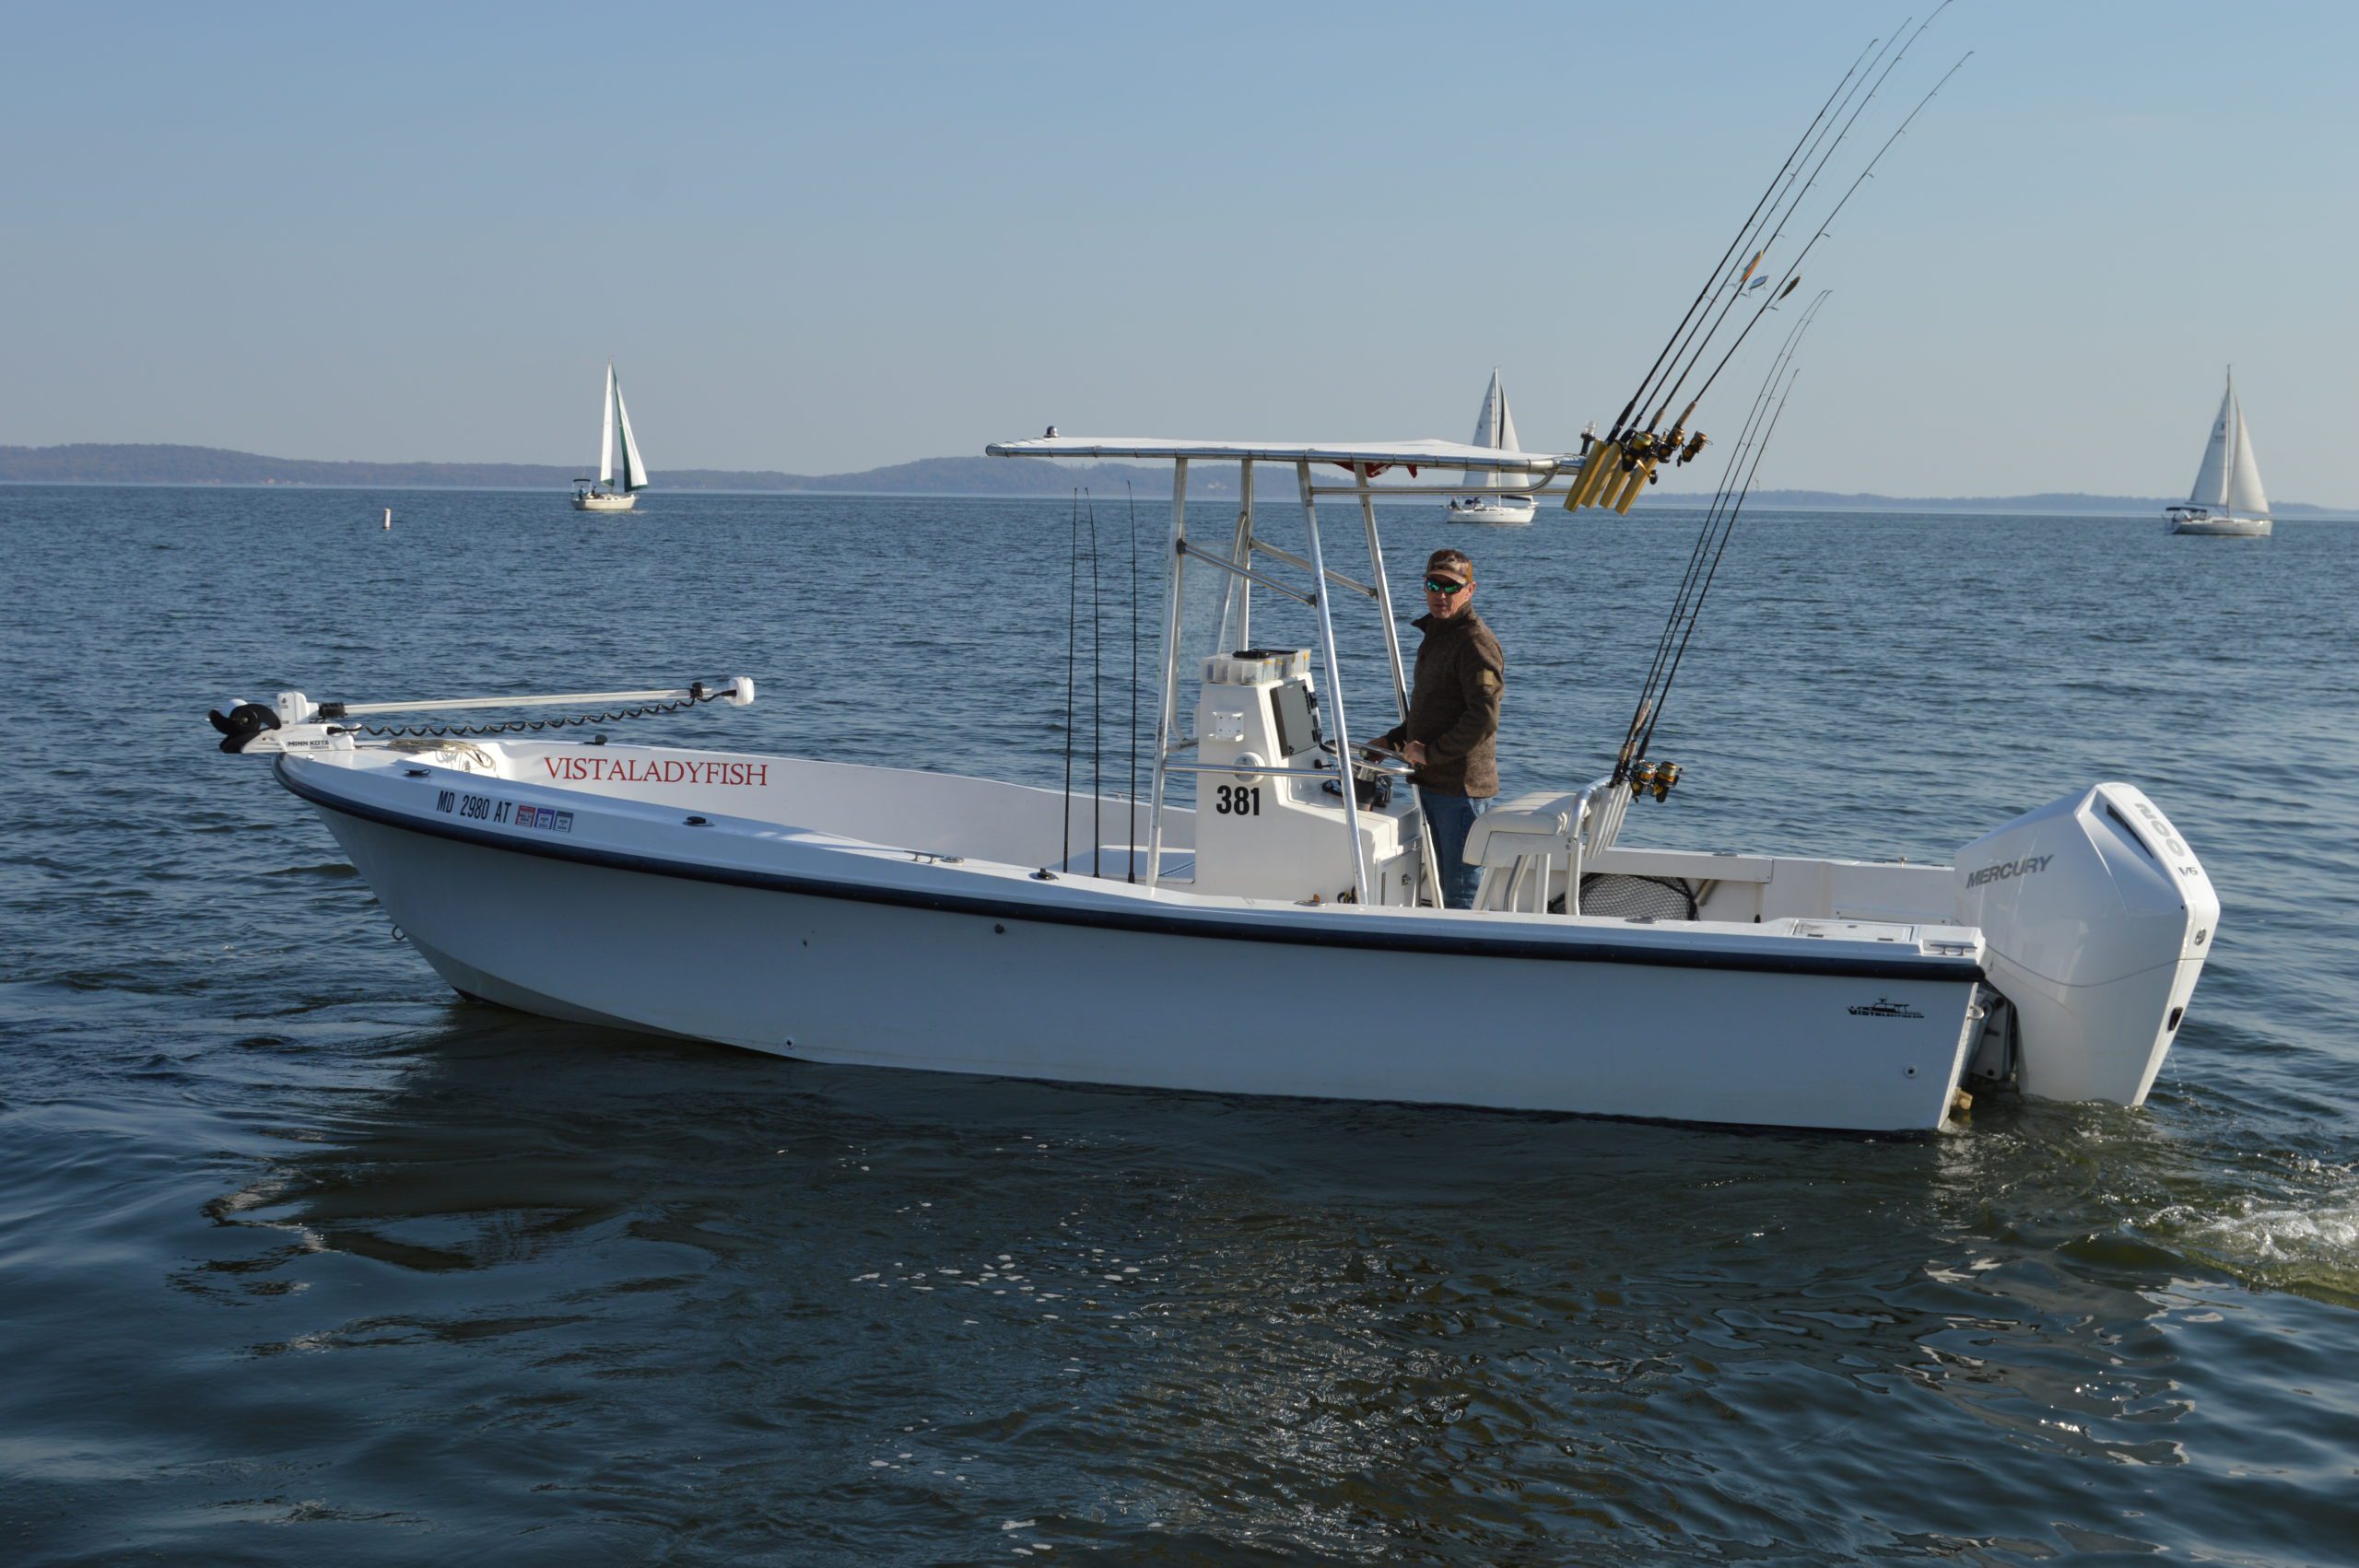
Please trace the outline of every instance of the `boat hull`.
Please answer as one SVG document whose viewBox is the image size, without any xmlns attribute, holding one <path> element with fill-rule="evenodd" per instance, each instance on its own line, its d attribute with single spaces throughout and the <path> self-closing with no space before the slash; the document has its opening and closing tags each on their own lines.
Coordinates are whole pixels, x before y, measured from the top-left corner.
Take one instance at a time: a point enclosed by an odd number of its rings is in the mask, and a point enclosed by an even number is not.
<svg viewBox="0 0 2359 1568">
<path fill-rule="evenodd" d="M 633 494 L 576 493 L 571 499 L 575 510 L 597 512 L 626 512 L 635 509 L 637 497 Z"/>
<path fill-rule="evenodd" d="M 682 865 L 653 869 L 468 836 L 442 823 L 407 823 L 301 788 L 406 936 L 453 989 L 474 997 L 564 1019 L 690 1037 L 815 1061 L 1220 1093 L 1427 1103 L 1720 1123 L 1884 1131 L 1929 1131 L 1942 1125 L 1966 1057 L 1978 972 L 1972 965 L 1867 966 L 1692 964 L 1645 952 L 1591 960 L 1569 946 L 1543 951 L 1510 921 L 1427 943 L 1414 932 L 1436 923 L 1339 907 L 1237 935 L 1142 899 L 1097 909 Z M 956 888 L 955 879 L 929 865 L 924 888 Z"/>
<path fill-rule="evenodd" d="M 1532 521 L 1536 512 L 1536 504 L 1528 497 L 1519 500 L 1485 501 L 1471 503 L 1451 503 L 1447 509 L 1448 520 L 1456 522 L 1495 525 L 1528 524 Z"/>
<path fill-rule="evenodd" d="M 2198 517 L 2169 516 L 2166 520 L 2166 531 L 2174 534 L 2223 537 L 2269 537 L 2272 531 L 2272 521 L 2265 517 L 2238 517 L 2218 516 Z"/>
</svg>

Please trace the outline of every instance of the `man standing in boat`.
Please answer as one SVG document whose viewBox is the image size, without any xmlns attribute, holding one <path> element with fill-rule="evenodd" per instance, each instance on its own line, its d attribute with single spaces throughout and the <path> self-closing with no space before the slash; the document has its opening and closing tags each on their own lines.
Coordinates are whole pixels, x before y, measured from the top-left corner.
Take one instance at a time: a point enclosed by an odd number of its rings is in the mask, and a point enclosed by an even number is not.
<svg viewBox="0 0 2359 1568">
<path fill-rule="evenodd" d="M 1496 636 L 1472 607 L 1476 579 L 1471 559 L 1454 547 L 1434 552 L 1426 568 L 1424 585 L 1427 613 L 1414 623 L 1425 636 L 1417 654 L 1408 719 L 1371 742 L 1371 747 L 1395 753 L 1413 766 L 1438 860 L 1437 875 L 1447 907 L 1471 908 L 1480 871 L 1464 860 L 1464 847 L 1475 817 L 1487 811 L 1497 792 L 1496 738 L 1504 688 L 1504 658 Z"/>
</svg>

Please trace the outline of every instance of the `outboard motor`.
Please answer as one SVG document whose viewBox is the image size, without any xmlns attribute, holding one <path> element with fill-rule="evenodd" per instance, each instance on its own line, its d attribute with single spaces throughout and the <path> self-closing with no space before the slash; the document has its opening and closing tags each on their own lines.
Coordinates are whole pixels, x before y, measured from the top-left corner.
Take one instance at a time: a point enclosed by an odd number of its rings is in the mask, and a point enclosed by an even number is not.
<svg viewBox="0 0 2359 1568">
<path fill-rule="evenodd" d="M 2104 783 L 2022 815 L 1965 848 L 1956 860 L 1958 920 L 1982 930 L 1987 978 L 2013 1006 L 2020 1035 L 2020 1087 L 2028 1094 L 2054 1100 L 2142 1104 L 2181 1020 L 2217 929 L 2220 903 L 2205 872 L 2177 831 L 2142 792 L 2124 783 Z"/>
</svg>

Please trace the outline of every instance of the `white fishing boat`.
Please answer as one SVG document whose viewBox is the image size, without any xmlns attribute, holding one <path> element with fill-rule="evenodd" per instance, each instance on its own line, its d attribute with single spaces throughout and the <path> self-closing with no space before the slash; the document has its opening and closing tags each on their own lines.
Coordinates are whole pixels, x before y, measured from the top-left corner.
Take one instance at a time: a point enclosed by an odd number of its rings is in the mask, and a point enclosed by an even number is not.
<svg viewBox="0 0 2359 1568">
<path fill-rule="evenodd" d="M 610 360 L 605 384 L 598 473 L 595 481 L 586 476 L 578 479 L 572 503 L 576 510 L 604 512 L 631 511 L 635 507 L 638 491 L 647 486 L 647 475 L 620 391 L 617 378 Z M 615 455 L 618 432 L 623 477 L 620 488 L 615 488 Z"/>
<path fill-rule="evenodd" d="M 2272 532 L 2272 521 L 2231 370 L 2220 407 L 2189 500 L 2165 508 L 2166 531 L 2176 534 L 2267 538 Z"/>
<path fill-rule="evenodd" d="M 1496 474 L 1469 469 L 1463 477 L 1468 494 L 1454 497 L 1447 503 L 1447 514 L 1451 521 L 1496 525 L 1530 523 L 1535 515 L 1536 502 L 1532 496 L 1501 493 Z M 1495 367 L 1475 426 L 1471 444 L 1496 450 L 1517 451 L 1520 443 L 1498 370 Z"/>
<path fill-rule="evenodd" d="M 1581 459 L 1448 441 L 1298 443 L 1050 438 L 991 447 L 995 455 L 1168 462 L 1174 473 L 1157 708 L 1143 799 L 816 759 L 422 726 L 402 732 L 371 721 L 409 708 L 750 702 L 753 683 L 435 703 L 317 704 L 297 691 L 214 715 L 225 749 L 273 756 L 279 781 L 313 806 L 413 948 L 461 994 L 554 1017 L 706 1040 L 808 1060 L 1207 1092 L 1414 1102 L 1752 1125 L 1921 1132 L 1942 1127 L 1970 1073 L 2050 1098 L 2141 1103 L 2179 1026 L 2217 923 L 2218 901 L 2185 839 L 2137 788 L 2101 782 L 1972 838 L 1950 866 L 1622 846 L 1625 814 L 1668 792 L 1679 770 L 1649 761 L 1508 799 L 1477 822 L 1466 855 L 1483 867 L 1475 908 L 1438 908 L 1419 800 L 1396 762 L 1361 762 L 1356 740 L 1405 712 L 1408 692 L 1374 499 L 1455 490 L 1379 474 L 1466 468 L 1526 496 L 1576 474 Z M 1372 702 L 1338 684 L 1335 619 L 1349 609 L 1380 627 L 1391 675 Z M 1237 464 L 1243 497 L 1234 528 L 1200 540 L 1185 512 L 1191 464 Z M 1297 550 L 1258 531 L 1253 476 L 1275 467 L 1300 510 Z M 1209 641 L 1190 646 L 1182 602 L 1206 579 L 1221 585 L 1221 615 Z M 1261 646 L 1277 603 L 1311 646 Z M 1352 560 L 1329 553 L 1340 508 Z"/>
<path fill-rule="evenodd" d="M 753 684 L 416 703 L 316 703 L 296 690 L 213 714 L 225 750 L 274 756 L 277 779 L 314 807 L 416 951 L 462 994 L 557 1017 L 692 1037 L 816 1061 L 1225 1093 L 1426 1103 L 1784 1127 L 1925 1132 L 1942 1127 L 1969 1079 L 2054 1099 L 2142 1103 L 2180 1025 L 2215 933 L 2220 907 L 2201 863 L 2158 806 L 2130 784 L 2090 784 L 1970 839 L 1949 866 L 1623 845 L 1625 815 L 1671 794 L 1681 770 L 1649 753 L 1680 659 L 1792 384 L 1791 354 L 1816 305 L 1794 322 L 1743 422 L 1611 770 L 1574 764 L 1477 819 L 1463 853 L 1481 872 L 1473 908 L 1444 908 L 1417 790 L 1398 761 L 1370 759 L 1356 740 L 1406 717 L 1410 694 L 1379 530 L 1379 497 L 1431 503 L 1476 486 L 1479 499 L 1531 499 L 1546 490 L 1625 513 L 1663 465 L 1691 460 L 1708 439 L 1689 420 L 1754 327 L 1799 285 L 1799 263 L 1942 85 L 1937 81 L 1869 159 L 1710 360 L 1727 312 L 1697 314 L 1706 300 L 1740 298 L 1771 247 L 1825 163 L 1844 142 L 1806 128 L 1602 441 L 1576 455 L 1519 451 L 1503 404 L 1474 442 L 1038 439 L 989 447 L 1003 458 L 1168 462 L 1172 474 L 1156 708 L 1143 798 L 807 758 L 565 739 L 642 707 L 752 701 Z M 1238 474 L 1235 524 L 1199 539 L 1186 509 L 1191 467 L 1209 462 Z M 1345 691 L 1336 622 L 1360 614 L 1389 668 L 1376 693 Z M 1257 527 L 1256 471 L 1283 475 L 1300 521 L 1285 547 Z M 449 711 L 531 706 L 610 709 L 466 730 Z M 1711 366 L 1667 430 L 1638 411 L 1672 407 L 1698 366 Z M 1186 614 L 1191 582 L 1220 589 L 1218 615 Z M 447 717 L 405 728 L 370 720 L 422 708 Z"/>
</svg>

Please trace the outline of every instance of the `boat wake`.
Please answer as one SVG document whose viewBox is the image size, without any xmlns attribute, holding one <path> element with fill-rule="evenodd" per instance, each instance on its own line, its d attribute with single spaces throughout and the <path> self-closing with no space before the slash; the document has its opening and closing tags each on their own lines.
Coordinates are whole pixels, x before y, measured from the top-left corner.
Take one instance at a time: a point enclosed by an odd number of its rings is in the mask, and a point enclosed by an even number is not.
<svg viewBox="0 0 2359 1568">
<path fill-rule="evenodd" d="M 2207 1213 L 2196 1205 L 2175 1205 L 2155 1216 L 2154 1230 L 2187 1258 L 2219 1269 L 2249 1286 L 2286 1291 L 2348 1306 L 2359 1306 L 2359 1170 L 2305 1159 L 2307 1194 L 2295 1190 L 2239 1195 L 2222 1211 Z"/>
</svg>

